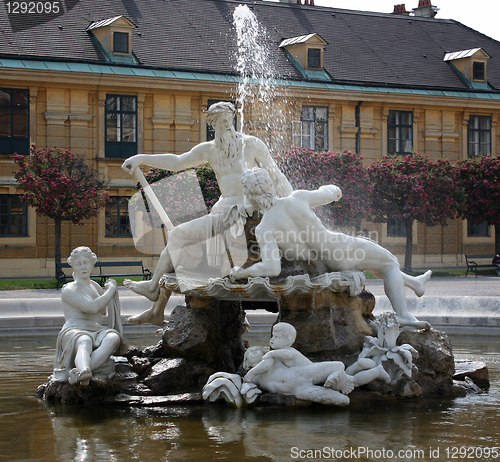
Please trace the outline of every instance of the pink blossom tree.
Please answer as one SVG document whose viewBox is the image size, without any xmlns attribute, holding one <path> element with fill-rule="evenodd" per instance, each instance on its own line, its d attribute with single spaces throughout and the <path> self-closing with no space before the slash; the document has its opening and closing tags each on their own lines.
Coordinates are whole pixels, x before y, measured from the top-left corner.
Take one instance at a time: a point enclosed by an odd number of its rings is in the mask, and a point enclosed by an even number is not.
<svg viewBox="0 0 500 462">
<path fill-rule="evenodd" d="M 33 145 L 28 156 L 14 154 L 14 160 L 19 166 L 19 170 L 15 171 L 14 175 L 19 185 L 24 191 L 21 195 L 22 200 L 29 206 L 34 207 L 38 215 L 46 216 L 54 220 L 55 226 L 55 263 L 61 263 L 61 231 L 62 221 L 69 221 L 76 225 L 83 224 L 83 221 L 97 215 L 99 208 L 105 206 L 109 200 L 108 193 L 102 190 L 107 185 L 99 176 L 98 172 L 87 165 L 84 159 L 69 151 L 56 148 L 48 148 L 38 149 Z"/>
<path fill-rule="evenodd" d="M 460 211 L 461 216 L 472 223 L 479 223 L 486 222 L 489 226 L 494 226 L 495 232 L 495 253 L 500 253 L 500 158 L 487 156 L 478 156 L 457 163 L 457 167 L 460 175 L 460 182 L 465 191 L 466 196 L 466 200 L 461 202 Z"/>
<path fill-rule="evenodd" d="M 275 159 L 281 170 L 289 180 L 294 189 L 300 189 L 311 190 L 327 184 L 335 184 L 341 188 L 343 195 L 340 201 L 316 208 L 315 211 L 323 222 L 333 227 L 345 226 L 359 228 L 362 220 L 368 218 L 370 214 L 370 203 L 372 191 L 367 172 L 362 163 L 362 156 L 346 150 L 342 153 L 324 152 L 315 152 L 307 148 L 296 147 L 289 151 L 282 151 Z"/>
<path fill-rule="evenodd" d="M 446 225 L 447 220 L 458 216 L 458 206 L 463 197 L 463 193 L 458 180 L 458 171 L 447 159 L 434 161 L 423 155 L 415 154 L 404 156 L 386 156 L 375 162 L 367 169 L 373 188 L 372 210 L 375 222 L 386 222 L 390 217 L 404 222 L 406 230 L 406 245 L 404 271 L 411 271 L 413 246 L 413 222 L 418 221 L 429 226 Z"/>
</svg>

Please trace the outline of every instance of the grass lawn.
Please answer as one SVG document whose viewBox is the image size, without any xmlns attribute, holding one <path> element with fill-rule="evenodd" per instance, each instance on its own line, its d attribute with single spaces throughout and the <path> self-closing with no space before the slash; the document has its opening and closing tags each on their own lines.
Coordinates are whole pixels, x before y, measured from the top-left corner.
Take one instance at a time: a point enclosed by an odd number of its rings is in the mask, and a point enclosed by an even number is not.
<svg viewBox="0 0 500 462">
<path fill-rule="evenodd" d="M 56 279 L 0 279 L 0 290 L 13 290 L 36 289 L 54 289 L 57 287 L 57 283 Z M 122 286 L 125 277 L 121 278 L 114 278 L 117 282 L 118 286 Z M 142 280 L 142 278 L 135 277 L 131 277 L 127 279 L 138 280 Z"/>
</svg>

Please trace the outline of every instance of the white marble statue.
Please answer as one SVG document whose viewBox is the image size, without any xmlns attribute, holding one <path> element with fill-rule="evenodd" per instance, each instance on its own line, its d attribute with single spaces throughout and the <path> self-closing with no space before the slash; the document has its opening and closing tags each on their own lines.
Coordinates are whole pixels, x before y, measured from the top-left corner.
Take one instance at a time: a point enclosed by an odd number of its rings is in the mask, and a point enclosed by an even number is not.
<svg viewBox="0 0 500 462">
<path fill-rule="evenodd" d="M 347 396 L 353 389 L 379 379 L 389 382 L 389 376 L 382 366 L 373 362 L 366 361 L 355 368 L 346 369 L 341 361 L 333 361 L 313 362 L 306 357 L 292 346 L 296 337 L 296 330 L 290 323 L 280 322 L 273 327 L 272 336 L 270 343 L 272 350 L 267 353 L 262 347 L 251 347 L 246 351 L 243 367 L 249 370 L 243 379 L 247 382 L 254 383 L 262 389 L 267 391 L 294 395 L 298 399 L 325 404 L 345 406 L 350 402 Z"/>
<path fill-rule="evenodd" d="M 231 272 L 231 279 L 238 280 L 259 276 L 276 276 L 280 274 L 282 257 L 288 260 L 301 262 L 309 273 L 324 273 L 334 271 L 379 271 L 383 274 L 385 291 L 395 311 L 402 326 L 411 326 L 419 328 L 429 328 L 429 323 L 418 320 L 408 312 L 405 294 L 405 286 L 410 287 L 419 297 L 424 294 L 425 284 L 431 276 L 431 271 L 427 271 L 424 275 L 413 277 L 402 272 L 397 258 L 388 251 L 369 239 L 349 236 L 342 233 L 327 230 L 312 209 L 317 206 L 326 204 L 341 199 L 341 190 L 335 185 L 325 185 L 314 191 L 297 190 L 287 197 L 278 197 L 266 169 L 254 168 L 244 172 L 242 179 L 244 193 L 251 206 L 263 213 L 262 220 L 256 228 L 256 237 L 260 247 L 261 261 L 247 268 L 235 267 Z"/>
<path fill-rule="evenodd" d="M 228 403 L 238 408 L 242 407 L 245 404 L 252 404 L 262 392 L 255 384 L 251 383 L 243 382 L 241 376 L 237 374 L 233 374 L 225 372 L 218 372 L 210 376 L 206 384 L 203 389 L 202 396 L 204 400 L 213 402 L 219 399 L 223 399 Z"/>
<path fill-rule="evenodd" d="M 173 171 L 177 171 L 209 162 L 215 172 L 221 193 L 221 196 L 209 215 L 184 223 L 174 228 L 169 232 L 167 245 L 161 255 L 151 281 L 134 282 L 127 279 L 124 284 L 133 291 L 146 297 L 155 303 L 159 298 L 159 280 L 164 273 L 172 273 L 181 260 L 184 265 L 190 263 L 195 267 L 201 259 L 200 243 L 207 241 L 207 259 L 212 266 L 218 266 L 220 262 L 220 255 L 226 252 L 220 238 L 222 233 L 232 227 L 235 235 L 242 235 L 246 218 L 251 212 L 245 205 L 240 175 L 247 169 L 260 166 L 268 171 L 274 189 L 280 196 L 288 196 L 292 191 L 291 185 L 278 168 L 265 144 L 256 137 L 242 134 L 234 129 L 235 108 L 231 103 L 222 102 L 212 105 L 207 111 L 207 123 L 215 129 L 215 140 L 201 143 L 182 155 L 168 154 L 147 155 L 139 154 L 127 159 L 121 167 L 132 174 L 140 165 L 145 165 Z M 157 303 L 149 310 L 127 320 L 132 323 L 150 323 L 162 326 L 164 318 L 163 310 L 165 303 Z M 185 252 L 190 253 L 187 258 L 182 256 Z M 213 237 L 207 240 L 207 236 Z"/>
<path fill-rule="evenodd" d="M 383 366 L 389 375 L 391 384 L 395 384 L 404 375 L 411 378 L 414 366 L 413 359 L 417 359 L 419 355 L 418 351 L 412 346 L 408 344 L 397 345 L 397 339 L 400 333 L 400 327 L 398 319 L 393 312 L 386 312 L 377 317 L 375 323 L 377 330 L 377 337 L 366 336 L 362 351 L 358 357 L 357 362 L 352 365 L 349 373 L 354 372 L 361 367 Z"/>
<path fill-rule="evenodd" d="M 262 391 L 292 395 L 297 399 L 329 405 L 347 406 L 350 401 L 347 396 L 354 388 L 379 379 L 389 382 L 390 378 L 383 366 L 367 358 L 363 358 L 346 370 L 343 363 L 339 361 L 312 362 L 292 346 L 296 337 L 296 330 L 290 323 L 279 322 L 273 327 L 272 336 L 270 341 L 271 351 L 267 351 L 263 346 L 254 346 L 247 349 L 244 356 L 243 369 L 247 371 L 242 382 L 240 375 L 221 372 L 215 373 L 208 380 L 203 390 L 203 398 L 208 401 L 222 399 L 238 408 L 245 404 L 252 404 Z"/>
<path fill-rule="evenodd" d="M 95 254 L 87 247 L 79 247 L 74 249 L 67 260 L 74 270 L 73 275 L 74 281 L 63 286 L 61 294 L 62 305 L 65 318 L 65 322 L 57 338 L 54 377 L 56 381 L 68 381 L 72 386 L 78 383 L 86 387 L 95 373 L 107 363 L 116 351 L 126 349 L 126 343 L 122 335 L 122 329 L 120 315 L 120 308 L 116 282 L 109 278 L 105 285 L 105 289 L 101 288 L 98 283 L 90 279 L 92 269 L 97 259 Z M 102 325 L 103 317 L 107 309 L 110 328 Z M 114 363 L 109 371 L 114 372 Z"/>
<path fill-rule="evenodd" d="M 295 328 L 287 323 L 277 323 L 273 329 L 273 335 L 270 341 L 271 351 L 259 357 L 258 350 L 246 355 L 245 365 L 251 368 L 244 377 L 245 382 L 256 384 L 261 389 L 269 392 L 293 395 L 298 399 L 330 405 L 347 406 L 350 401 L 347 394 L 351 392 L 354 386 L 352 379 L 346 376 L 343 363 L 339 361 L 319 362 L 315 363 L 310 360 L 292 346 L 295 340 L 296 334 Z M 337 376 L 342 373 L 346 378 L 342 383 L 342 388 L 338 391 L 323 386 L 330 376 Z"/>
</svg>

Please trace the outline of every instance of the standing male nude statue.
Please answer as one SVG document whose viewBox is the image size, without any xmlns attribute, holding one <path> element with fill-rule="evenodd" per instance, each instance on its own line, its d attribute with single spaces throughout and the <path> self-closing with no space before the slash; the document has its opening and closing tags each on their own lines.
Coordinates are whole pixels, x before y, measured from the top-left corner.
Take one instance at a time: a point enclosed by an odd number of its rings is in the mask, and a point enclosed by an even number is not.
<svg viewBox="0 0 500 462">
<path fill-rule="evenodd" d="M 242 175 L 244 193 L 251 206 L 263 213 L 262 219 L 255 230 L 262 261 L 246 268 L 236 267 L 231 270 L 231 278 L 235 280 L 246 279 L 250 277 L 271 277 L 279 275 L 281 271 L 281 257 L 293 261 L 298 261 L 307 269 L 322 273 L 336 271 L 379 271 L 383 274 L 385 292 L 391 303 L 401 326 L 411 326 L 419 328 L 429 328 L 429 323 L 417 319 L 408 312 L 405 293 L 405 286 L 409 287 L 419 296 L 424 295 L 425 283 L 431 278 L 431 270 L 415 278 L 402 272 L 397 258 L 387 250 L 370 240 L 351 236 L 327 230 L 311 208 L 339 200 L 342 194 L 340 189 L 333 185 L 325 185 L 314 191 L 297 190 L 287 197 L 279 198 L 274 190 L 273 183 L 265 169 L 253 168 Z"/>
<path fill-rule="evenodd" d="M 245 135 L 235 130 L 233 125 L 236 111 L 232 103 L 220 102 L 209 107 L 206 114 L 207 122 L 215 131 L 215 140 L 200 143 L 184 154 L 163 154 L 151 155 L 139 154 L 127 159 L 121 167 L 131 173 L 141 165 L 146 165 L 172 171 L 178 171 L 208 162 L 214 170 L 221 192 L 221 196 L 209 215 L 187 222 L 175 227 L 169 232 L 167 245 L 161 254 L 151 281 L 135 281 L 125 280 L 124 285 L 133 291 L 146 297 L 153 302 L 158 302 L 160 288 L 159 282 L 163 274 L 174 272 L 181 259 L 187 260 L 181 256 L 184 249 L 207 240 L 207 233 L 213 236 L 219 235 L 232 226 L 237 225 L 241 235 L 246 217 L 252 213 L 245 206 L 241 178 L 244 171 L 256 167 L 264 168 L 268 173 L 275 190 L 282 198 L 292 193 L 292 187 L 284 175 L 279 170 L 268 149 L 262 141 L 253 136 Z M 160 303 L 154 303 L 150 309 L 136 316 L 129 318 L 128 322 L 136 324 L 149 323 L 161 326 L 163 324 L 165 300 Z M 217 266 L 221 261 L 207 248 L 207 256 L 210 264 Z"/>
</svg>

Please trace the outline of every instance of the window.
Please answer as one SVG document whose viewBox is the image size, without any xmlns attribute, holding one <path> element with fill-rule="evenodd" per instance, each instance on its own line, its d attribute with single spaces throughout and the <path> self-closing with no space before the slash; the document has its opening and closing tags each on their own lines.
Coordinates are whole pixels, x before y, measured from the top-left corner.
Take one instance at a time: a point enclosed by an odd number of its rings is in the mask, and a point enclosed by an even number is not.
<svg viewBox="0 0 500 462">
<path fill-rule="evenodd" d="M 388 154 L 407 154 L 411 153 L 413 146 L 413 113 L 408 111 L 390 111 L 388 118 Z"/>
<path fill-rule="evenodd" d="M 129 35 L 128 33 L 120 32 L 114 32 L 113 35 L 113 51 L 119 53 L 129 53 Z"/>
<path fill-rule="evenodd" d="M 211 141 L 211 140 L 215 139 L 215 133 L 214 129 L 210 126 L 209 127 L 208 122 L 206 126 L 207 132 L 207 141 Z M 219 102 L 223 102 L 225 100 L 220 100 L 215 99 L 211 100 L 207 100 L 207 107 L 208 108 L 212 105 Z M 229 102 L 235 106 L 237 109 L 237 105 L 235 101 L 226 101 L 224 102 Z M 237 121 L 235 116 L 234 123 L 234 127 L 236 130 L 237 126 Z"/>
<path fill-rule="evenodd" d="M 106 100 L 106 140 L 105 153 L 106 157 L 127 158 L 133 155 L 137 154 L 137 100 L 136 96 L 107 95 Z"/>
<path fill-rule="evenodd" d="M 468 156 L 471 157 L 481 155 L 491 155 L 491 117 L 485 116 L 470 116 L 468 124 Z"/>
<path fill-rule="evenodd" d="M 105 237 L 131 237 L 132 235 L 130 225 L 128 209 L 128 200 L 126 197 L 112 196 L 110 198 L 110 202 L 105 209 Z"/>
<path fill-rule="evenodd" d="M 472 223 L 468 222 L 467 225 L 467 233 L 468 237 L 489 237 L 489 228 L 487 222 L 477 223 Z"/>
<path fill-rule="evenodd" d="M 20 89 L 6 89 L 0 88 L 0 154 L 11 154 L 15 153 L 22 154 L 27 154 L 29 150 L 29 134 L 28 125 L 29 103 L 29 91 Z"/>
<path fill-rule="evenodd" d="M 406 227 L 404 222 L 400 220 L 391 218 L 387 220 L 387 236 L 390 237 L 406 237 Z"/>
<path fill-rule="evenodd" d="M 321 49 L 312 48 L 308 48 L 308 68 L 313 68 L 317 69 L 321 68 Z"/>
<path fill-rule="evenodd" d="M 473 62 L 473 80 L 480 80 L 482 81 L 486 80 L 485 71 L 485 63 L 483 62 Z"/>
<path fill-rule="evenodd" d="M 319 106 L 303 106 L 301 116 L 301 147 L 310 148 L 316 151 L 324 150 L 328 150 L 328 108 Z"/>
<path fill-rule="evenodd" d="M 27 207 L 21 200 L 20 195 L 14 195 L 0 194 L 0 236 L 4 237 L 27 236 Z"/>
</svg>

